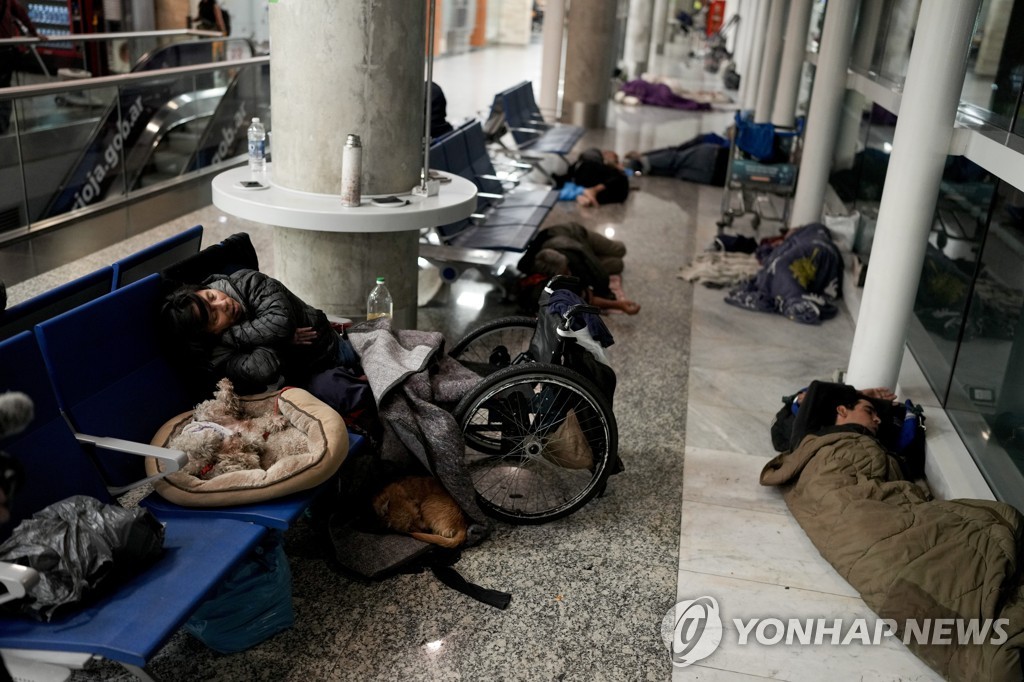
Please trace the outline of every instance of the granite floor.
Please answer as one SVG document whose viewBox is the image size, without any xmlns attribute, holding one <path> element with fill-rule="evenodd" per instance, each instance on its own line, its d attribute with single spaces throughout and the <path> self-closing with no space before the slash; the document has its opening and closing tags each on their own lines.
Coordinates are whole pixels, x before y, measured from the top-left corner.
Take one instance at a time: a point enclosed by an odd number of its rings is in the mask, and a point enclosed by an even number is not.
<svg viewBox="0 0 1024 682">
<path fill-rule="evenodd" d="M 845 366 L 854 324 L 848 311 L 818 328 L 725 306 L 722 292 L 682 281 L 676 273 L 713 239 L 722 190 L 644 176 L 625 205 L 587 209 L 560 203 L 548 222 L 575 220 L 624 241 L 629 251 L 622 287 L 644 307 L 639 316 L 612 315 L 606 319 L 617 341 L 609 355 L 620 379 L 615 401 L 625 472 L 611 480 L 607 494 L 568 518 L 543 526 L 499 526 L 490 540 L 465 552 L 457 568 L 470 580 L 514 595 L 507 611 L 494 610 L 449 589 L 428 574 L 405 575 L 370 584 L 355 583 L 331 572 L 310 529 L 300 525 L 285 535 L 293 575 L 295 627 L 241 654 L 215 655 L 186 633 L 178 633 L 152 663 L 152 670 L 164 680 L 783 680 L 930 680 L 939 678 L 898 643 L 879 646 L 740 646 L 729 631 L 719 650 L 694 666 L 674 670 L 661 636 L 662 619 L 677 600 L 715 596 L 726 620 L 737 617 L 824 618 L 871 616 L 861 600 L 818 554 L 789 514 L 778 492 L 758 486 L 758 473 L 772 453 L 768 428 L 780 396 Z M 535 74 L 539 47 L 490 50 L 438 61 L 435 73 L 447 90 L 453 120 L 485 107 L 494 91 Z M 192 224 L 203 223 L 208 243 L 244 228 L 253 236 L 265 272 L 274 273 L 272 229 L 228 217 L 211 207 L 10 289 L 13 302 L 83 273 Z M 722 131 L 731 112 L 691 113 L 614 106 L 606 129 L 590 132 L 584 141 L 625 151 L 685 140 L 699 132 Z M 457 305 L 460 291 L 486 292 L 488 284 L 466 280 L 444 291 L 420 311 L 420 328 L 440 329 L 452 338 L 474 319 L 497 317 L 514 309 L 492 293 L 482 297 L 482 309 Z M 670 51 L 662 69 L 674 75 L 688 74 L 696 87 L 718 87 L 710 75 L 684 70 L 685 60 Z M 116 665 L 100 664 L 74 674 L 76 680 L 129 679 Z M 509 82 L 454 78 L 477 67 L 484 59 Z"/>
</svg>

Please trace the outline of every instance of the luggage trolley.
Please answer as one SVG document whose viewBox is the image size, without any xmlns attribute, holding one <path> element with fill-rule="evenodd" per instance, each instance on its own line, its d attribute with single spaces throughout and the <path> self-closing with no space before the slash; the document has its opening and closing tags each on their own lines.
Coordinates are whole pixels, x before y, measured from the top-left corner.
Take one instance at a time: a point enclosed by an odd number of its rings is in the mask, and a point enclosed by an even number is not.
<svg viewBox="0 0 1024 682">
<path fill-rule="evenodd" d="M 752 214 L 752 225 L 756 231 L 762 219 L 787 222 L 798 173 L 804 118 L 798 118 L 794 129 L 780 129 L 769 123 L 754 123 L 750 118 L 750 112 L 736 112 L 736 124 L 730 131 L 730 152 L 725 185 L 722 198 L 722 216 L 717 224 L 720 229 L 730 226 L 735 217 Z M 782 207 L 780 212 L 773 198 L 781 199 Z"/>
<path fill-rule="evenodd" d="M 478 502 L 487 513 L 503 521 L 520 524 L 544 523 L 572 514 L 604 490 L 609 475 L 622 469 L 617 452 L 617 426 L 611 402 L 615 381 L 614 371 L 604 363 L 599 345 L 591 339 L 584 319 L 600 311 L 573 294 L 575 302 L 561 316 L 547 312 L 547 302 L 559 286 L 574 286 L 573 278 L 555 277 L 545 290 L 538 319 L 523 317 L 505 318 L 479 327 L 454 346 L 451 355 L 483 376 L 482 381 L 465 395 L 453 412 L 465 438 L 465 464 L 477 493 Z"/>
</svg>

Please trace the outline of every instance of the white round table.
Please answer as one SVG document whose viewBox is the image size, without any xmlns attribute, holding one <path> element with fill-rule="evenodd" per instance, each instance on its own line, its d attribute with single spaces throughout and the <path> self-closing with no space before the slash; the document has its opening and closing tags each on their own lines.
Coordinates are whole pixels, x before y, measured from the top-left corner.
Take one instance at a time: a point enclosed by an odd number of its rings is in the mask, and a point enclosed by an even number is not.
<svg viewBox="0 0 1024 682">
<path fill-rule="evenodd" d="M 213 204 L 230 215 L 274 226 L 275 274 L 293 292 L 309 304 L 330 314 L 357 319 L 364 317 L 366 298 L 377 276 L 385 276 L 394 302 L 394 322 L 398 328 L 416 328 L 419 233 L 421 228 L 448 224 L 469 216 L 477 207 L 476 186 L 467 179 L 447 173 L 432 172 L 447 179 L 436 196 L 424 197 L 407 193 L 396 196 L 409 202 L 400 207 L 382 207 L 371 204 L 372 196 L 363 196 L 360 207 L 342 207 L 339 195 L 324 195 L 288 189 L 274 184 L 272 164 L 267 164 L 267 171 L 260 180 L 269 186 L 263 189 L 245 189 L 238 183 L 254 179 L 246 165 L 216 175 L 212 182 Z"/>
<path fill-rule="evenodd" d="M 395 195 L 408 201 L 407 205 L 393 208 L 376 206 L 370 202 L 373 197 L 364 195 L 360 207 L 342 207 L 339 195 L 316 194 L 281 187 L 273 183 L 272 164 L 268 163 L 265 177 L 261 181 L 269 185 L 266 189 L 243 189 L 238 183 L 253 179 L 247 166 L 232 169 L 216 175 L 212 182 L 212 196 L 214 205 L 231 215 L 280 227 L 327 232 L 391 232 L 412 230 L 451 223 L 467 216 L 476 208 L 476 185 L 460 176 L 434 171 L 432 172 L 450 180 L 441 184 L 439 193 L 431 198 L 408 194 Z"/>
</svg>

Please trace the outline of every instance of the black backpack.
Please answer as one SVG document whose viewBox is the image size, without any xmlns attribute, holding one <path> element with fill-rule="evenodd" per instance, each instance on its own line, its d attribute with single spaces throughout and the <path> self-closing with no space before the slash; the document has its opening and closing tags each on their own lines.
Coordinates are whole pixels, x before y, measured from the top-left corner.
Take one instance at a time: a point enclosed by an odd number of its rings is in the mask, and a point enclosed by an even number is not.
<svg viewBox="0 0 1024 682">
<path fill-rule="evenodd" d="M 882 401 L 873 401 L 881 422 L 876 438 L 897 461 L 906 480 L 915 480 L 924 477 L 925 446 L 925 419 L 922 407 L 908 400 L 901 404 L 893 404 Z M 771 428 L 772 445 L 778 452 L 791 451 L 797 447 L 804 437 L 834 423 L 835 417 L 836 393 L 843 384 L 814 381 L 806 390 L 805 396 L 796 411 L 792 406 L 797 393 L 783 398 L 783 405 L 776 415 Z"/>
</svg>

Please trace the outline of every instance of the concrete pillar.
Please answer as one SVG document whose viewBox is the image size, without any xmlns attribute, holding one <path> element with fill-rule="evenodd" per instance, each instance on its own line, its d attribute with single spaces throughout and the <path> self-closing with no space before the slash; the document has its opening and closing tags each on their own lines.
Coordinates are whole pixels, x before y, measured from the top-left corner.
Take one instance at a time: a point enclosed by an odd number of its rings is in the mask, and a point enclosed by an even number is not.
<svg viewBox="0 0 1024 682">
<path fill-rule="evenodd" d="M 754 109 L 756 105 L 762 60 L 768 21 L 772 0 L 757 0 L 755 10 L 752 27 L 752 36 L 753 40 L 748 58 L 747 71 L 741 74 L 742 79 L 741 84 L 742 95 L 741 100 L 741 109 L 745 111 Z"/>
<path fill-rule="evenodd" d="M 423 4 L 397 0 L 306 0 L 270 4 L 269 19 L 274 55 L 271 61 L 271 96 L 273 104 L 273 182 L 291 189 L 320 194 L 337 194 L 340 190 L 341 156 L 347 133 L 362 137 L 362 194 L 406 194 L 420 179 L 424 114 L 424 65 L 426 18 Z M 385 276 L 394 301 L 395 323 L 402 327 L 416 327 L 417 232 L 377 234 L 309 231 L 278 227 L 275 236 L 277 270 L 288 287 L 308 303 L 329 313 L 347 316 L 364 315 L 366 298 L 377 276 Z"/>
<path fill-rule="evenodd" d="M 669 16 L 669 7 L 671 3 L 667 0 L 655 0 L 653 12 L 652 36 L 651 46 L 648 61 L 649 64 L 653 64 L 656 56 L 664 55 L 665 49 L 666 35 Z"/>
<path fill-rule="evenodd" d="M 562 116 L 563 121 L 590 128 L 599 128 L 605 126 L 616 47 L 615 41 L 618 0 L 589 0 L 585 2 L 574 2 L 570 4 L 568 26 Z"/>
<path fill-rule="evenodd" d="M 917 23 L 885 186 L 883 191 L 847 376 L 848 382 L 858 387 L 895 386 L 904 352 L 905 340 L 923 264 L 941 180 L 966 69 L 966 59 L 980 0 L 963 0 L 957 3 L 923 2 Z"/>
<path fill-rule="evenodd" d="M 783 37 L 789 5 L 789 0 L 773 0 L 770 10 L 762 59 L 762 64 L 755 107 L 754 123 L 768 123 L 771 119 L 771 114 L 775 99 L 782 53 Z"/>
<path fill-rule="evenodd" d="M 802 158 L 789 226 L 796 227 L 820 221 L 823 203 L 834 152 L 840 117 L 846 86 L 847 71 L 858 0 L 830 0 L 826 11 L 803 145 Z"/>
<path fill-rule="evenodd" d="M 799 94 L 801 76 L 806 53 L 807 36 L 813 0 L 792 0 L 790 4 L 785 32 L 785 40 L 780 68 L 778 85 L 771 117 L 772 123 L 779 127 L 790 128 L 794 126 L 796 106 Z"/>
<path fill-rule="evenodd" d="M 625 53 L 626 69 L 630 78 L 640 78 L 647 69 L 651 43 L 652 25 L 654 6 L 654 0 L 631 0 L 626 28 L 626 42 Z"/>
<path fill-rule="evenodd" d="M 545 5 L 542 35 L 543 47 L 540 98 L 539 105 L 543 113 L 551 115 L 556 121 L 560 116 L 560 111 L 558 107 L 558 93 L 561 76 L 563 41 L 565 26 L 565 0 L 547 0 Z"/>
</svg>

